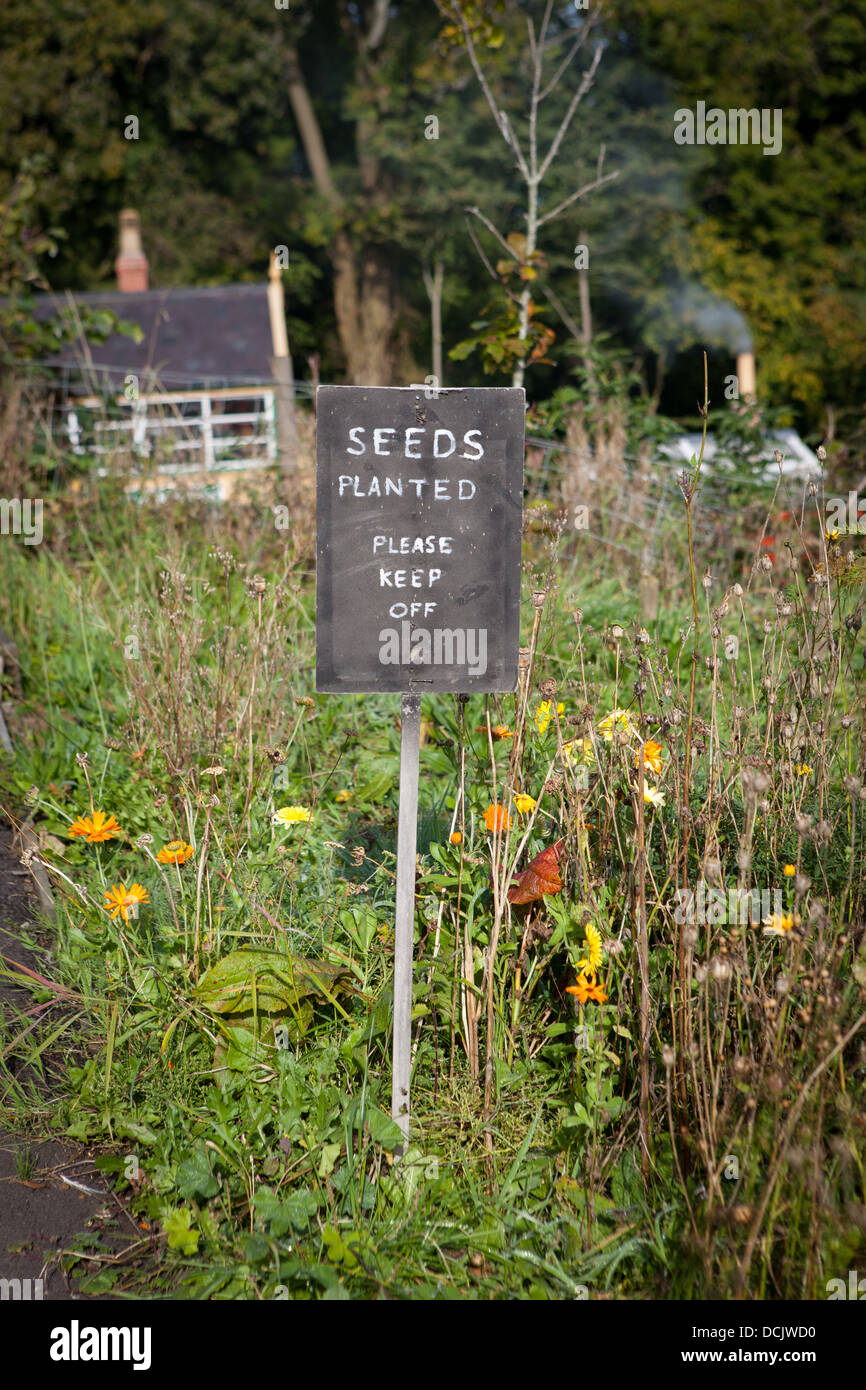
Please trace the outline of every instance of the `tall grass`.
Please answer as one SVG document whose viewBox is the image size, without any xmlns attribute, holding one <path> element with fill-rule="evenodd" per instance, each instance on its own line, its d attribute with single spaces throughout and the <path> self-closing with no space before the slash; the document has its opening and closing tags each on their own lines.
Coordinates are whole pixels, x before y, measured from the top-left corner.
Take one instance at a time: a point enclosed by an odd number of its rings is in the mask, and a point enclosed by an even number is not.
<svg viewBox="0 0 866 1390">
<path fill-rule="evenodd" d="M 662 549 L 680 584 L 662 583 L 651 615 L 638 590 L 640 564 L 565 524 L 577 494 L 544 486 L 544 524 L 530 492 L 525 539 L 524 647 L 518 691 L 492 700 L 425 696 L 417 895 L 412 1148 L 394 1163 L 397 1134 L 387 1115 L 399 706 L 392 697 L 316 697 L 310 524 L 277 530 L 271 500 L 218 513 L 186 503 L 151 509 L 86 481 L 53 497 L 42 547 L 4 542 L 0 621 L 19 641 L 25 699 L 9 713 L 17 757 L 2 764 L 2 806 L 13 821 L 32 815 L 61 910 L 26 1008 L 3 1028 L 4 1066 L 26 1059 L 42 1069 L 46 1091 L 34 1099 L 8 1069 L 1 1074 L 5 1119 L 94 1142 L 148 1231 L 148 1258 L 124 1267 L 89 1259 L 91 1289 L 207 1296 L 579 1297 L 583 1295 L 813 1297 L 864 1259 L 866 1197 L 861 1153 L 864 1064 L 862 566 L 855 539 L 825 539 L 820 488 L 788 502 L 787 541 L 775 526 L 774 559 L 755 534 L 709 548 L 698 494 L 692 571 L 685 510 L 661 518 Z M 557 842 L 562 888 L 519 907 L 508 900 L 514 876 Z M 267 952 L 227 1013 L 207 987 L 216 966 L 246 947 Z M 123 835 L 99 845 L 68 837 L 75 816 L 113 812 Z M 148 893 L 136 914 L 108 916 L 105 890 L 135 881 Z M 329 963 L 332 973 L 302 987 L 295 960 Z M 192 850 L 184 863 L 158 862 L 162 846 L 178 841 Z M 266 972 L 296 968 L 288 986 Z"/>
</svg>

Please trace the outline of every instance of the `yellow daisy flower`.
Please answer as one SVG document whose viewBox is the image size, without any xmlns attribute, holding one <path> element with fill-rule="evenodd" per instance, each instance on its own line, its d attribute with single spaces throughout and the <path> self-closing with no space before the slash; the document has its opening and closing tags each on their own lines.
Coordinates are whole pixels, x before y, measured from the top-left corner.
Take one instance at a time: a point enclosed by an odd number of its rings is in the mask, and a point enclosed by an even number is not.
<svg viewBox="0 0 866 1390">
<path fill-rule="evenodd" d="M 138 883 L 133 883 L 128 890 L 123 884 L 119 884 L 106 891 L 104 908 L 113 920 L 119 913 L 124 921 L 137 918 L 139 905 L 150 901 L 148 894 L 144 887 Z"/>
<path fill-rule="evenodd" d="M 311 819 L 311 814 L 309 810 L 301 806 L 287 806 L 274 813 L 273 820 L 275 824 L 282 825 L 288 825 L 309 822 Z"/>
<path fill-rule="evenodd" d="M 613 739 L 614 733 L 630 736 L 636 736 L 637 731 L 627 711 L 616 708 L 599 723 L 598 727 L 605 741 L 609 742 Z"/>
<path fill-rule="evenodd" d="M 791 913 L 775 913 L 764 919 L 764 934 L 785 937 L 800 918 Z"/>
<path fill-rule="evenodd" d="M 578 961 L 577 968 L 582 974 L 589 975 L 595 980 L 597 972 L 603 961 L 603 956 L 601 936 L 597 928 L 591 924 L 587 924 L 585 931 L 587 957 Z"/>
<path fill-rule="evenodd" d="M 543 735 L 546 731 L 553 715 L 553 703 L 549 699 L 543 701 L 538 707 L 535 713 L 535 721 L 539 734 Z M 558 703 L 556 707 L 556 711 L 558 715 L 563 715 L 565 707 L 563 703 Z"/>
<path fill-rule="evenodd" d="M 167 843 L 156 857 L 157 863 L 168 864 L 183 864 L 194 856 L 194 850 L 191 845 L 180 840 Z"/>
<path fill-rule="evenodd" d="M 527 794 L 516 794 L 514 797 L 514 804 L 517 811 L 521 814 L 528 814 L 535 810 L 537 804 L 536 800 Z"/>
</svg>

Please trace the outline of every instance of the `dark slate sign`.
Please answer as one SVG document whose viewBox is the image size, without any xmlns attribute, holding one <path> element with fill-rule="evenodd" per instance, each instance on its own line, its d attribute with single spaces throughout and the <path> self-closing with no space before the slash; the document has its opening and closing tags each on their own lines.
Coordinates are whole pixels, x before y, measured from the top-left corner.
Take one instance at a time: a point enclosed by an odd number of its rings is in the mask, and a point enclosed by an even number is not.
<svg viewBox="0 0 866 1390">
<path fill-rule="evenodd" d="M 519 631 L 525 394 L 522 388 L 441 388 L 436 396 L 422 388 L 321 387 L 317 391 L 317 690 L 324 692 L 504 692 L 516 686 Z"/>
</svg>

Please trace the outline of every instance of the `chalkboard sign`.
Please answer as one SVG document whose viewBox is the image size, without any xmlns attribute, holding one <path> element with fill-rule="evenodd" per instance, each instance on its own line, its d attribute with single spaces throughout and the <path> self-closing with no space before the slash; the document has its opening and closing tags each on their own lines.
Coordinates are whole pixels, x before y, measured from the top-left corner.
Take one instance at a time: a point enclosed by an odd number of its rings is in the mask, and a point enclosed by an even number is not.
<svg viewBox="0 0 866 1390">
<path fill-rule="evenodd" d="M 321 386 L 317 393 L 317 690 L 324 692 L 504 692 L 516 688 L 519 627 L 525 394 L 522 388 L 465 388 L 428 391 L 424 389 Z"/>
</svg>

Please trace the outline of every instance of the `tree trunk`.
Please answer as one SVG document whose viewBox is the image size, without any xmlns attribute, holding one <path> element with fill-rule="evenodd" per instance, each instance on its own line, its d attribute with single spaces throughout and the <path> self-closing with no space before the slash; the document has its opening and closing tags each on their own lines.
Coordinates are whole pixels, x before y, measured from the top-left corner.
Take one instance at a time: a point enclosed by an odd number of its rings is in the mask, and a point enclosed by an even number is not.
<svg viewBox="0 0 866 1390">
<path fill-rule="evenodd" d="M 340 341 L 346 361 L 347 374 L 352 384 L 389 385 L 393 377 L 392 341 L 395 317 L 391 284 L 393 272 L 383 248 L 367 247 L 357 254 L 345 230 L 338 229 L 329 248 L 334 274 L 334 307 Z M 316 187 L 337 216 L 342 212 L 343 200 L 335 184 L 320 128 L 302 72 L 296 48 L 292 44 L 287 51 L 287 78 L 288 92 L 311 173 Z M 363 152 L 367 143 L 362 123 L 358 123 L 359 162 L 366 191 L 372 196 L 376 192 L 377 171 L 375 163 Z"/>
</svg>

